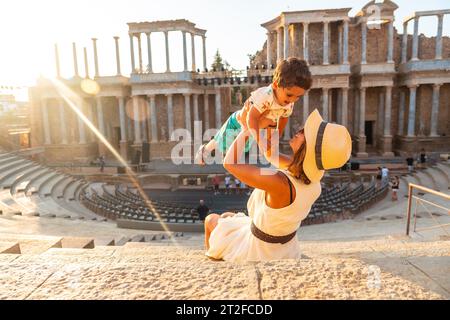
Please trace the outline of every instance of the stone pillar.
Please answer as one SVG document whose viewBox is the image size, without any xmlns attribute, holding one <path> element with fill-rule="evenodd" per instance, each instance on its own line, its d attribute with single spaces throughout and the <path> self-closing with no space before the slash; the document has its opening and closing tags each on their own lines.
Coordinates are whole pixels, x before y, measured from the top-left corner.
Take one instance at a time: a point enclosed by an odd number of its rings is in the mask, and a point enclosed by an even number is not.
<svg viewBox="0 0 450 320">
<path fill-rule="evenodd" d="M 208 96 L 209 96 L 206 92 L 204 95 L 204 129 L 205 131 L 209 129 L 210 124 L 209 123 L 209 101 Z"/>
<path fill-rule="evenodd" d="M 174 130 L 173 110 L 173 98 L 172 94 L 168 94 L 166 95 L 167 99 L 167 105 L 168 123 L 168 129 L 169 141 L 172 141 L 172 134 Z"/>
<path fill-rule="evenodd" d="M 42 99 L 42 116 L 43 120 L 44 138 L 44 144 L 47 145 L 51 144 L 51 132 L 49 123 L 48 110 L 49 106 L 48 105 L 48 100 L 46 99 Z"/>
<path fill-rule="evenodd" d="M 106 140 L 106 134 L 104 122 L 104 116 L 101 97 L 97 97 L 96 99 L 97 107 L 97 113 L 98 125 L 98 129 L 100 132 L 105 138 Z"/>
<path fill-rule="evenodd" d="M 196 61 L 195 54 L 196 56 L 195 49 L 195 34 L 192 33 L 191 36 L 191 41 L 192 57 L 192 72 L 195 72 L 196 70 Z"/>
<path fill-rule="evenodd" d="M 188 71 L 188 67 L 187 52 L 186 35 L 186 31 L 182 31 L 183 43 L 183 50 L 184 66 L 184 70 L 185 72 Z"/>
<path fill-rule="evenodd" d="M 360 100 L 359 119 L 359 123 L 358 128 L 359 126 L 358 141 L 358 150 L 357 157 L 367 157 L 368 155 L 366 151 L 366 146 L 365 125 L 365 120 L 366 98 L 366 88 L 364 87 L 360 89 Z"/>
<path fill-rule="evenodd" d="M 120 140 L 120 153 L 123 159 L 127 161 L 128 148 L 128 144 L 126 130 L 126 119 L 125 102 L 125 98 L 123 97 L 117 97 L 117 98 L 119 105 L 120 130 L 121 137 Z"/>
<path fill-rule="evenodd" d="M 402 46 L 402 56 L 401 61 L 402 63 L 406 63 L 407 61 L 407 54 L 408 36 L 407 28 L 408 26 L 408 22 L 405 22 L 403 25 L 403 29 Z"/>
<path fill-rule="evenodd" d="M 324 65 L 328 65 L 329 63 L 329 23 L 327 20 L 323 25 L 323 63 Z"/>
<path fill-rule="evenodd" d="M 284 27 L 284 56 L 283 54 L 284 59 L 287 59 L 289 56 L 290 44 L 289 37 L 289 24 L 286 24 Z"/>
<path fill-rule="evenodd" d="M 166 58 L 166 72 L 171 72 L 170 69 L 170 61 L 169 48 L 169 44 L 168 31 L 164 31 L 165 39 Z"/>
<path fill-rule="evenodd" d="M 361 23 L 362 42 L 361 47 L 361 62 L 362 64 L 366 64 L 367 62 L 367 25 L 365 21 Z"/>
<path fill-rule="evenodd" d="M 410 138 L 411 137 L 415 136 L 415 123 L 416 103 L 416 99 L 417 85 L 411 85 L 413 86 L 408 86 L 410 91 L 410 96 L 408 116 L 408 125 L 407 134 Z"/>
<path fill-rule="evenodd" d="M 405 101 L 405 92 L 400 87 L 400 99 L 399 106 L 398 125 L 398 135 L 403 135 L 404 133 L 404 119 Z"/>
<path fill-rule="evenodd" d="M 131 73 L 134 73 L 136 68 L 135 67 L 135 61 L 134 46 L 133 39 L 134 35 L 133 34 L 129 34 L 130 40 L 130 45 L 131 63 Z"/>
<path fill-rule="evenodd" d="M 354 91 L 355 102 L 354 103 L 354 111 L 353 130 L 353 134 L 354 136 L 358 136 L 359 134 L 359 119 L 360 99 L 360 90 L 356 89 Z"/>
<path fill-rule="evenodd" d="M 55 61 L 56 71 L 56 75 L 58 79 L 61 78 L 60 69 L 60 67 L 59 52 L 57 44 L 55 43 L 54 47 L 55 49 Z"/>
<path fill-rule="evenodd" d="M 140 123 L 142 127 L 141 128 L 142 136 L 141 134 L 142 140 L 142 142 L 148 142 L 149 140 L 149 134 L 147 126 L 147 120 L 145 116 L 145 111 L 144 109 L 144 113 L 142 116 Z"/>
<path fill-rule="evenodd" d="M 387 61 L 389 63 L 394 63 L 393 57 L 394 45 L 394 29 L 393 22 L 391 19 L 388 24 L 388 42 Z"/>
<path fill-rule="evenodd" d="M 202 38 L 203 46 L 203 68 L 206 72 L 207 66 L 206 49 L 206 38 L 203 34 Z"/>
<path fill-rule="evenodd" d="M 324 120 L 325 121 L 329 121 L 328 113 L 329 105 L 329 101 L 328 103 L 329 97 L 329 89 L 327 88 L 323 88 L 322 91 L 322 116 Z"/>
<path fill-rule="evenodd" d="M 67 131 L 66 129 L 68 124 L 66 123 L 65 114 L 65 108 L 63 100 L 60 99 L 59 102 L 59 118 L 60 126 L 61 140 L 61 144 L 67 144 L 68 142 L 67 135 Z"/>
<path fill-rule="evenodd" d="M 152 33 L 148 32 L 146 33 L 147 41 L 147 45 L 148 53 L 147 51 L 148 57 L 148 73 L 153 73 L 152 64 L 152 57 L 151 34 Z"/>
<path fill-rule="evenodd" d="M 283 60 L 283 50 L 282 46 L 283 36 L 282 32 L 283 32 L 282 28 L 281 27 L 277 29 L 277 63 L 282 60 Z"/>
<path fill-rule="evenodd" d="M 303 23 L 303 58 L 309 65 L 309 33 L 308 29 L 309 27 L 309 23 Z"/>
<path fill-rule="evenodd" d="M 86 144 L 87 140 L 86 141 L 86 136 L 84 123 L 81 117 L 76 114 L 78 126 L 79 140 L 79 144 Z M 84 114 L 83 110 L 84 106 L 84 103 L 82 103 L 79 107 L 79 111 Z"/>
<path fill-rule="evenodd" d="M 119 38 L 118 36 L 114 36 L 115 43 L 116 55 L 116 62 L 117 76 L 120 76 L 121 74 L 120 58 L 119 43 Z"/>
<path fill-rule="evenodd" d="M 198 94 L 193 94 L 193 109 L 194 117 L 194 121 L 200 121 L 199 117 L 198 102 Z"/>
<path fill-rule="evenodd" d="M 138 49 L 139 67 L 139 72 L 142 73 L 143 71 L 143 66 L 142 53 L 141 38 L 141 34 L 139 33 L 137 34 L 138 44 Z"/>
<path fill-rule="evenodd" d="M 100 76 L 99 73 L 98 56 L 97 51 L 97 47 L 96 43 L 97 39 L 96 38 L 92 38 L 93 44 L 94 58 L 95 76 L 95 77 L 99 77 Z"/>
<path fill-rule="evenodd" d="M 414 31 L 413 38 L 412 55 L 412 59 L 413 61 L 418 60 L 418 56 L 419 38 L 418 32 L 419 24 L 419 17 L 415 17 L 414 20 Z"/>
<path fill-rule="evenodd" d="M 303 99 L 303 124 L 305 123 L 307 118 L 308 118 L 309 114 L 309 91 L 308 91 L 304 94 Z"/>
<path fill-rule="evenodd" d="M 392 89 L 391 85 L 386 87 L 385 98 L 384 123 L 383 142 L 383 156 L 394 156 L 394 153 L 392 151 L 392 142 L 391 127 L 392 93 Z"/>
<path fill-rule="evenodd" d="M 73 55 L 74 69 L 74 73 L 75 77 L 79 78 L 78 65 L 77 56 L 76 43 L 74 42 L 72 43 L 73 49 Z"/>
<path fill-rule="evenodd" d="M 141 131 L 140 117 L 139 106 L 139 97 L 137 96 L 133 96 L 132 98 L 133 102 L 133 106 L 134 124 L 134 134 L 135 132 L 134 143 L 136 145 L 140 145 L 142 144 Z"/>
<path fill-rule="evenodd" d="M 84 56 L 85 72 L 85 78 L 88 79 L 89 77 L 89 68 L 88 64 L 87 49 L 86 47 L 83 48 L 84 52 Z"/>
<path fill-rule="evenodd" d="M 438 29 L 436 39 L 436 48 L 435 59 L 442 59 L 442 51 L 443 47 L 442 44 L 443 24 L 444 15 L 443 14 L 439 14 L 438 17 Z"/>
<path fill-rule="evenodd" d="M 133 131 L 133 124 L 130 117 L 127 114 L 127 137 L 129 141 L 133 141 L 133 136 L 134 138 Z"/>
<path fill-rule="evenodd" d="M 348 88 L 341 88 L 342 92 L 341 96 L 342 100 L 341 117 L 341 124 L 346 127 L 347 127 L 348 123 Z"/>
<path fill-rule="evenodd" d="M 438 127 L 438 122 L 439 116 L 438 118 L 439 113 L 440 97 L 440 88 L 441 84 L 433 84 L 433 93 L 432 104 L 431 117 L 431 121 L 430 136 L 435 137 L 439 136 L 438 135 L 437 129 Z"/>
<path fill-rule="evenodd" d="M 155 95 L 149 95 L 150 103 L 150 111 L 151 131 L 151 142 L 153 143 L 157 143 L 158 141 L 158 134 L 157 119 L 156 106 L 155 99 Z"/>
<path fill-rule="evenodd" d="M 346 20 L 344 21 L 343 30 L 343 64 L 349 64 L 348 55 L 349 36 L 349 24 L 348 20 Z"/>
<path fill-rule="evenodd" d="M 271 33 L 269 32 L 267 32 L 267 69 L 270 70 L 271 63 L 272 59 L 271 48 Z"/>
<path fill-rule="evenodd" d="M 220 129 L 222 125 L 221 116 L 221 94 L 220 90 L 217 90 L 215 96 L 215 110 L 216 124 L 216 128 L 219 129 Z"/>
<path fill-rule="evenodd" d="M 190 136 L 192 137 L 192 132 L 191 119 L 190 100 L 190 94 L 184 94 L 185 106 L 185 125 L 186 129 L 190 132 Z"/>
</svg>

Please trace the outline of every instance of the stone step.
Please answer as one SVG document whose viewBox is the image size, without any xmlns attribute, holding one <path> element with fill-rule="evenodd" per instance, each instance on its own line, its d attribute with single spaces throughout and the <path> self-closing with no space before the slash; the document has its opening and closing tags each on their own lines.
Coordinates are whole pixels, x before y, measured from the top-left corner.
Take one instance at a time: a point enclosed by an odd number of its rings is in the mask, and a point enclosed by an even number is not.
<svg viewBox="0 0 450 320">
<path fill-rule="evenodd" d="M 94 239 L 92 238 L 80 237 L 64 237 L 53 245 L 52 248 L 74 248 L 87 249 L 91 249 L 95 247 Z"/>
<path fill-rule="evenodd" d="M 21 254 L 21 251 L 20 246 L 18 242 L 6 242 L 0 241 L 0 254 Z"/>
</svg>

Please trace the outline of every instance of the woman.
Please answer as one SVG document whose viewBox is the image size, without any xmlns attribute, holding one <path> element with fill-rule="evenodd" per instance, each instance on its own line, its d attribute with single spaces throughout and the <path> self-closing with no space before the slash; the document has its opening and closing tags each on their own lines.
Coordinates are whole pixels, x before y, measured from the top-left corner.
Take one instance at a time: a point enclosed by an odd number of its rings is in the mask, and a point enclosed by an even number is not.
<svg viewBox="0 0 450 320">
<path fill-rule="evenodd" d="M 392 201 L 397 201 L 398 199 L 397 193 L 398 193 L 400 181 L 398 176 L 395 176 L 391 183 L 392 193 Z"/>
<path fill-rule="evenodd" d="M 351 153 L 351 138 L 346 128 L 340 125 L 324 122 L 316 109 L 308 118 L 303 129 L 298 131 L 289 143 L 294 155 L 272 155 L 270 145 L 263 149 L 268 160 L 279 168 L 276 170 L 264 169 L 248 164 L 239 164 L 237 160 L 241 158 L 245 143 L 250 134 L 246 131 L 241 132 L 234 141 L 224 158 L 224 167 L 233 175 L 248 185 L 255 188 L 247 202 L 249 217 L 241 213 L 236 214 L 228 212 L 221 215 L 210 214 L 205 221 L 205 237 L 206 255 L 211 258 L 238 262 L 249 261 L 260 261 L 276 259 L 293 259 L 300 258 L 299 247 L 296 232 L 300 225 L 321 193 L 320 181 L 325 169 L 338 168 L 347 162 Z M 260 128 L 265 128 L 274 124 L 263 119 L 264 113 L 260 117 Z"/>
</svg>

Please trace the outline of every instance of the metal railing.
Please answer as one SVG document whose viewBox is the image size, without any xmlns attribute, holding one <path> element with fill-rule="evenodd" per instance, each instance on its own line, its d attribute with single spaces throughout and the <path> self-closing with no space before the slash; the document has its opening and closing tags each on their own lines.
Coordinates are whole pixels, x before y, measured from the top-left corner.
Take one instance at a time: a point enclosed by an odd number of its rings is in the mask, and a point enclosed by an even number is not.
<svg viewBox="0 0 450 320">
<path fill-rule="evenodd" d="M 416 201 L 416 209 L 414 213 L 414 232 L 418 231 L 416 227 L 417 213 L 417 203 L 420 201 L 444 210 L 450 216 L 450 206 L 447 208 L 433 202 L 419 197 L 413 194 L 413 190 L 415 189 L 431 194 L 438 196 L 450 201 L 450 195 L 445 194 L 422 186 L 410 183 L 408 187 L 408 199 L 407 218 L 406 235 L 409 236 L 410 231 L 412 202 L 414 198 Z M 444 224 L 440 224 L 435 218 L 432 213 L 428 212 L 433 220 L 434 220 L 440 225 L 425 228 L 421 228 L 421 230 L 428 230 L 437 228 L 441 227 L 447 233 L 444 227 L 450 225 L 450 223 Z"/>
</svg>

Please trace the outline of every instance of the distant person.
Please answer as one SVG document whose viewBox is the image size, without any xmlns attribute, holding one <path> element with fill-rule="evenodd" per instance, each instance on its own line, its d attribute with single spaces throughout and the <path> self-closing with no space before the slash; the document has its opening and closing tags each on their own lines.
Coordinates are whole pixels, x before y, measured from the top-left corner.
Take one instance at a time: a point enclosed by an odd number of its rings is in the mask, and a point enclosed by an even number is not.
<svg viewBox="0 0 450 320">
<path fill-rule="evenodd" d="M 231 177 L 228 175 L 226 175 L 225 179 L 224 183 L 225 181 L 226 194 L 229 194 L 230 190 L 230 183 Z"/>
<path fill-rule="evenodd" d="M 382 185 L 384 185 L 388 183 L 389 179 L 389 169 L 385 167 L 384 166 L 381 170 L 381 179 Z"/>
<path fill-rule="evenodd" d="M 234 179 L 236 194 L 239 194 L 240 192 L 240 181 L 239 179 L 235 177 Z"/>
<path fill-rule="evenodd" d="M 103 155 L 99 157 L 100 171 L 100 172 L 104 172 L 105 162 L 105 156 Z"/>
<path fill-rule="evenodd" d="M 392 201 L 397 201 L 398 199 L 398 195 L 397 195 L 399 187 L 399 182 L 400 184 L 399 178 L 400 177 L 396 176 L 392 179 L 391 183 L 392 193 Z"/>
<path fill-rule="evenodd" d="M 427 158 L 425 150 L 426 149 L 422 149 L 421 153 L 420 154 L 420 163 L 422 168 L 424 168 L 426 164 Z"/>
<path fill-rule="evenodd" d="M 412 173 L 414 169 L 414 158 L 410 155 L 406 160 L 408 168 L 409 173 Z"/>
<path fill-rule="evenodd" d="M 214 186 L 214 195 L 220 194 L 219 188 L 220 184 L 220 179 L 217 174 L 213 177 L 212 181 Z"/>
<path fill-rule="evenodd" d="M 202 221 L 204 221 L 209 212 L 209 208 L 205 205 L 204 200 L 200 200 L 200 204 L 196 209 L 199 216 L 199 219 Z"/>
</svg>

